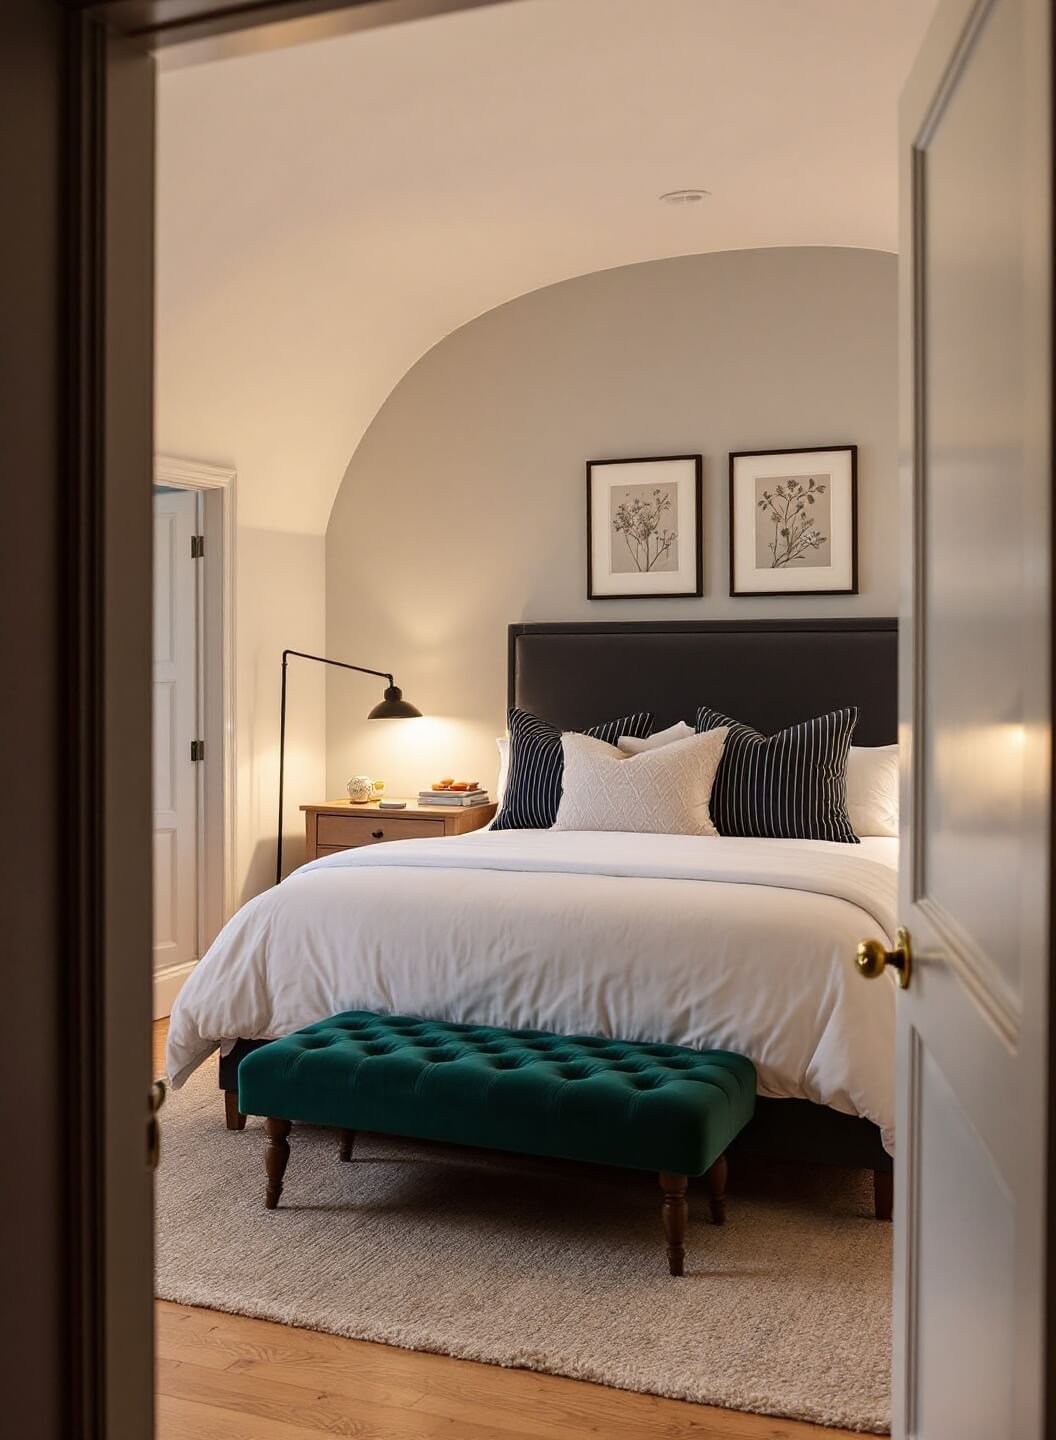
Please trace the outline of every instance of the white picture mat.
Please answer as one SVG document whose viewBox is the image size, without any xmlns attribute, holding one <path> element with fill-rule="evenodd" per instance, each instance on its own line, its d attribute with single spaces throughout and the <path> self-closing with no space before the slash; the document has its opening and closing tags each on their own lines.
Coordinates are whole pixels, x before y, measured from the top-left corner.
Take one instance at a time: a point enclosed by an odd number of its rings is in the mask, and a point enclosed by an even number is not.
<svg viewBox="0 0 1056 1440">
<path fill-rule="evenodd" d="M 772 455 L 748 455 L 735 457 L 733 463 L 733 583 L 734 593 L 808 591 L 821 589 L 852 590 L 854 582 L 854 561 L 852 453 L 850 449 L 839 451 L 785 452 Z M 808 474 L 824 470 L 831 475 L 831 561 L 830 565 L 775 569 L 756 566 L 756 479 L 782 479 L 791 474 Z"/>
<path fill-rule="evenodd" d="M 656 460 L 612 463 L 594 462 L 591 467 L 591 587 L 593 596 L 673 593 L 697 593 L 697 547 L 700 542 L 696 487 L 697 463 L 694 457 L 684 459 Z M 610 573 L 611 538 L 611 491 L 633 485 L 678 487 L 679 568 L 671 571 L 639 573 Z"/>
</svg>

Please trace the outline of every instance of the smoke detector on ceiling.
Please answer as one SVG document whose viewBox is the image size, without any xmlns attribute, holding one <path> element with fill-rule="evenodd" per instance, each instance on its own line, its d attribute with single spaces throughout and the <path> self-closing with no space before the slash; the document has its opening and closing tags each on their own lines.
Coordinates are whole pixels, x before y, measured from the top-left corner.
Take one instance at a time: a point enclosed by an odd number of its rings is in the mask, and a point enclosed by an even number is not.
<svg viewBox="0 0 1056 1440">
<path fill-rule="evenodd" d="M 662 193 L 659 198 L 665 204 L 678 207 L 688 207 L 698 204 L 710 196 L 710 192 L 701 188 L 684 188 Z"/>
</svg>

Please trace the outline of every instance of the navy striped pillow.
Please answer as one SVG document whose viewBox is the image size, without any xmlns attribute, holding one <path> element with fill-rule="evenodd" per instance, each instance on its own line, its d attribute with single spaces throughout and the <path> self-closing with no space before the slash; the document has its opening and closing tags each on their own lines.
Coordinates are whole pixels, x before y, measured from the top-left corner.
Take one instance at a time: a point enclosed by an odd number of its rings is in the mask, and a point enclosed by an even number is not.
<svg viewBox="0 0 1056 1440">
<path fill-rule="evenodd" d="M 699 708 L 695 725 L 698 733 L 725 726 L 730 728 L 714 783 L 710 807 L 712 819 L 720 835 L 771 838 L 809 838 L 859 844 L 849 819 L 846 800 L 846 768 L 851 739 L 858 717 L 858 708 L 846 708 L 793 726 L 767 739 L 751 728 L 707 707 Z"/>
<path fill-rule="evenodd" d="M 555 822 L 561 797 L 564 761 L 560 730 L 527 711 L 514 708 L 508 714 L 510 742 L 508 780 L 501 810 L 492 825 L 491 829 L 550 828 Z M 589 728 L 584 733 L 613 745 L 623 736 L 644 737 L 652 733 L 652 713 L 643 712 Z"/>
</svg>

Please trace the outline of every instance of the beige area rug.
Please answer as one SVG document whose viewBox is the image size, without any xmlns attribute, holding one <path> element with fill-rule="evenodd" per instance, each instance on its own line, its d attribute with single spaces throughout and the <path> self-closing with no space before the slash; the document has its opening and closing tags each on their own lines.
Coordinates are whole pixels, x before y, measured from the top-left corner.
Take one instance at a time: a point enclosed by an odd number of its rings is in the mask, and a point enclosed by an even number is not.
<svg viewBox="0 0 1056 1440">
<path fill-rule="evenodd" d="M 712 1227 L 699 1192 L 690 1212 L 686 1278 L 673 1281 L 666 1272 L 656 1181 L 641 1173 L 553 1163 L 370 1136 L 358 1138 L 353 1163 L 341 1164 L 333 1133 L 295 1125 L 281 1208 L 265 1212 L 262 1123 L 251 1119 L 241 1134 L 226 1132 L 212 1063 L 166 1102 L 157 1193 L 157 1292 L 162 1298 L 415 1349 L 565 1375 L 642 1392 L 874 1432 L 889 1428 L 890 1225 L 871 1219 L 868 1177 L 806 1167 L 754 1167 L 733 1177 L 727 1224 Z"/>
</svg>

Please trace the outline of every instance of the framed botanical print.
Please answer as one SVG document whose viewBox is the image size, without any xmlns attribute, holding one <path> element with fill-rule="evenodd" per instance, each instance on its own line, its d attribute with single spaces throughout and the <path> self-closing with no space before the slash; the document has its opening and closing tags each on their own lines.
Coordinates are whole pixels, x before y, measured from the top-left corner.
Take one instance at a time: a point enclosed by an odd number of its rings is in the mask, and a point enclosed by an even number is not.
<svg viewBox="0 0 1056 1440">
<path fill-rule="evenodd" d="M 701 534 L 702 490 L 702 455 L 587 461 L 587 593 L 589 599 L 695 597 L 703 594 Z"/>
<path fill-rule="evenodd" d="M 825 446 L 808 449 L 730 453 L 729 460 L 730 596 L 853 594 L 858 592 L 857 541 L 857 446 Z"/>
</svg>

